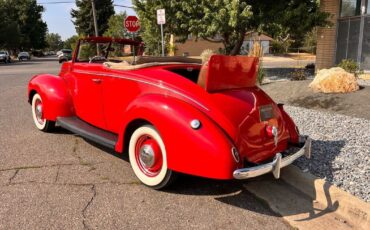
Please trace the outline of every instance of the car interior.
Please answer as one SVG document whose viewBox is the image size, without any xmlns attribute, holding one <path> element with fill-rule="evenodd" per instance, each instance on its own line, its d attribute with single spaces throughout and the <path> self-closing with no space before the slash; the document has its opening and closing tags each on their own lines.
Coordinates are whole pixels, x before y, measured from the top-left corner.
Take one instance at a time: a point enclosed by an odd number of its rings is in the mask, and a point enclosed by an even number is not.
<svg viewBox="0 0 370 230">
<path fill-rule="evenodd" d="M 166 67 L 167 70 L 182 76 L 199 85 L 204 86 L 205 74 L 201 74 L 202 60 L 193 58 L 178 56 L 165 57 L 155 56 L 144 56 L 139 54 L 139 47 L 120 43 L 108 42 L 99 43 L 93 42 L 81 42 L 79 48 L 75 62 L 92 63 L 98 63 L 103 65 L 108 68 L 120 70 L 133 70 L 161 65 L 182 64 L 190 64 L 192 65 L 181 67 Z"/>
</svg>

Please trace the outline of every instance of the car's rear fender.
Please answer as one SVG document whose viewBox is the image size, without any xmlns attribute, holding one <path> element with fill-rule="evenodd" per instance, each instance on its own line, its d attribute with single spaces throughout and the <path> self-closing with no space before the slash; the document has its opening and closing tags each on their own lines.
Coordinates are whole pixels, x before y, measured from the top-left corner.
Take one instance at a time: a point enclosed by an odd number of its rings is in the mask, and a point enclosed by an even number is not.
<svg viewBox="0 0 370 230">
<path fill-rule="evenodd" d="M 58 116 L 70 116 L 74 115 L 74 111 L 73 106 L 72 99 L 64 79 L 59 76 L 52 75 L 48 74 L 41 74 L 33 77 L 30 81 L 28 87 L 28 101 L 31 103 L 33 95 L 36 93 L 40 94 L 44 104 L 43 109 L 44 107 L 43 116 L 48 120 L 55 121 Z"/>
<path fill-rule="evenodd" d="M 290 143 L 297 144 L 299 141 L 299 133 L 298 129 L 293 120 L 286 112 L 283 107 L 283 104 L 278 104 L 278 108 L 279 108 L 282 115 L 283 116 L 286 127 L 288 130 L 290 137 Z"/>
<path fill-rule="evenodd" d="M 178 99 L 162 95 L 156 95 L 152 94 L 143 96 L 132 102 L 125 114 L 123 120 L 119 137 L 119 142 L 116 147 L 116 151 L 124 151 L 129 141 L 130 133 L 125 133 L 133 131 L 129 129 L 131 123 L 137 121 L 145 121 L 153 125 L 159 132 L 166 146 L 167 158 L 169 168 L 178 172 L 211 178 L 222 179 L 232 179 L 232 173 L 236 168 L 241 167 L 241 163 L 237 164 L 232 156 L 231 150 L 234 145 L 227 135 L 204 114 L 189 104 Z M 191 128 L 190 123 L 194 119 L 198 119 L 201 123 L 200 129 L 195 129 Z"/>
</svg>

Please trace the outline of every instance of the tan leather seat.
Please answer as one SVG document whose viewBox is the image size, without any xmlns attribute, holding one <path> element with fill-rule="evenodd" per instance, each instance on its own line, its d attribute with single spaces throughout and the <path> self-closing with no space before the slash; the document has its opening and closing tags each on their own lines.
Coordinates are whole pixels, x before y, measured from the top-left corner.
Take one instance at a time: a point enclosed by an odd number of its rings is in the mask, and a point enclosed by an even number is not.
<svg viewBox="0 0 370 230">
<path fill-rule="evenodd" d="M 203 64 L 200 70 L 198 79 L 197 84 L 203 88 L 205 89 L 207 76 L 208 68 L 208 62 L 207 62 Z"/>
</svg>

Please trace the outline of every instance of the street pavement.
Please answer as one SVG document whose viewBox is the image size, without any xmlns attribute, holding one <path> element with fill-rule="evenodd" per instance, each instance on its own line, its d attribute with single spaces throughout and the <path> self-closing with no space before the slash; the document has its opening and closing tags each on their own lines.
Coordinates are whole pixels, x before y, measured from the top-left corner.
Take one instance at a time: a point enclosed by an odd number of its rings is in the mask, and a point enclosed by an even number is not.
<svg viewBox="0 0 370 230">
<path fill-rule="evenodd" d="M 283 219 L 271 212 L 264 202 L 257 199 L 244 188 L 248 181 L 218 181 L 182 175 L 173 187 L 164 191 L 156 191 L 143 186 L 133 174 L 126 153 L 122 156 L 87 141 L 62 129 L 58 129 L 52 134 L 40 132 L 34 127 L 31 115 L 31 108 L 27 101 L 27 83 L 34 74 L 41 73 L 57 74 L 60 67 L 57 61 L 49 58 L 0 65 L 0 229 L 290 229 Z"/>
</svg>

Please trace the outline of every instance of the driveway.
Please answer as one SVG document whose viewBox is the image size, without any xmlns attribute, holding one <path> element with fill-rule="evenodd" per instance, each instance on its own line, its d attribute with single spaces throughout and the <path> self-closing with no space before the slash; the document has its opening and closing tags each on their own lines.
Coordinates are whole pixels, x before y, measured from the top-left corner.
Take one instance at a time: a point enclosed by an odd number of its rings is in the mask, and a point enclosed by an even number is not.
<svg viewBox="0 0 370 230">
<path fill-rule="evenodd" d="M 48 61 L 32 60 L 28 62 L 19 62 L 5 65 L 0 63 L 0 211 L 0 229 L 199 229 L 290 229 L 288 225 L 245 189 L 247 182 L 210 180 L 187 176 L 181 176 L 176 184 L 171 189 L 164 191 L 154 191 L 140 184 L 132 172 L 126 155 L 122 156 L 91 143 L 62 129 L 58 129 L 54 134 L 47 134 L 39 131 L 34 127 L 26 94 L 27 84 L 32 75 L 39 73 L 58 73 L 60 67 L 57 61 Z"/>
</svg>

